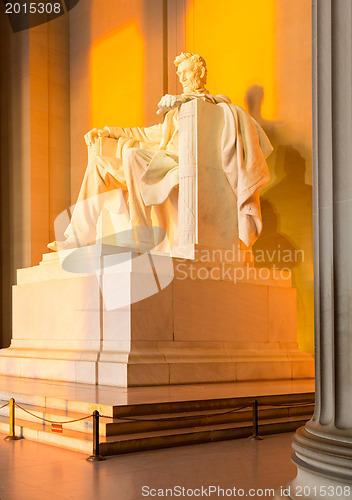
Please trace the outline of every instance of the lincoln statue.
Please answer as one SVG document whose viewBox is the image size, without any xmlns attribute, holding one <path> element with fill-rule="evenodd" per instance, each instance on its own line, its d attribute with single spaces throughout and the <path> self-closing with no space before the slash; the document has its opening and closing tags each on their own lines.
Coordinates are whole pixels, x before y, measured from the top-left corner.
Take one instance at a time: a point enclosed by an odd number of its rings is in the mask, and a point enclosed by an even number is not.
<svg viewBox="0 0 352 500">
<path fill-rule="evenodd" d="M 89 147 L 99 138 L 109 137 L 117 140 L 116 157 L 110 157 L 96 154 L 90 157 L 71 221 L 65 233 L 66 240 L 52 242 L 47 246 L 52 250 L 64 250 L 95 243 L 97 235 L 97 222 L 104 203 L 104 196 L 98 196 L 113 190 L 122 194 L 126 204 L 131 229 L 138 235 L 135 241 L 140 249 L 150 248 L 154 247 L 151 214 L 151 210 L 157 208 L 161 210 L 165 201 L 172 195 L 177 195 L 179 150 L 178 137 L 178 112 L 181 105 L 192 99 L 201 99 L 223 108 L 225 119 L 225 125 L 222 135 L 222 160 L 224 173 L 237 200 L 238 214 L 238 236 L 247 246 L 251 246 L 260 234 L 262 227 L 259 198 L 259 192 L 270 179 L 265 158 L 270 154 L 272 148 L 264 132 L 255 120 L 241 107 L 233 105 L 228 97 L 223 95 L 213 95 L 206 89 L 207 71 L 205 60 L 200 55 L 189 53 L 181 53 L 175 60 L 178 76 L 183 88 L 182 95 L 164 95 L 158 104 L 157 114 L 165 114 L 164 123 L 144 128 L 137 127 L 127 128 L 107 126 L 102 129 L 93 129 L 85 135 L 85 142 Z"/>
</svg>

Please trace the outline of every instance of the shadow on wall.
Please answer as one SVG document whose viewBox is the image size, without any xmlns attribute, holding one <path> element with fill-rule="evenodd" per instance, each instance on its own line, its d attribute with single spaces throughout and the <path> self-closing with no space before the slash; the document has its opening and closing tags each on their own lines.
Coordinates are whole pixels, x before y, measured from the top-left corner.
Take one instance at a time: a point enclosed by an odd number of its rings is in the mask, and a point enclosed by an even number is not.
<svg viewBox="0 0 352 500">
<path fill-rule="evenodd" d="M 304 151 L 304 147 L 299 144 L 293 144 L 290 140 L 291 135 L 289 128 L 284 122 L 267 120 L 261 116 L 261 108 L 265 90 L 261 86 L 254 85 L 248 89 L 245 101 L 249 112 L 263 128 L 275 149 L 268 159 L 268 164 L 272 179 L 264 191 L 261 198 L 263 225 L 263 232 L 253 248 L 256 266 L 271 268 L 275 267 L 280 269 L 287 268 L 292 270 L 293 286 L 297 288 L 298 326 L 298 342 L 301 349 L 313 353 L 314 348 L 313 327 L 314 303 L 313 262 L 312 187 L 305 182 L 307 161 L 311 152 Z"/>
</svg>

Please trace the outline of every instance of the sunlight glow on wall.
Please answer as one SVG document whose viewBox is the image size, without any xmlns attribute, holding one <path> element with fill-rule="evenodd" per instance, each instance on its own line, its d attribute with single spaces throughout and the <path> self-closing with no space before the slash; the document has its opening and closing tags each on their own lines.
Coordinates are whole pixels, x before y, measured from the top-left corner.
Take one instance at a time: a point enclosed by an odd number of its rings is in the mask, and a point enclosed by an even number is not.
<svg viewBox="0 0 352 500">
<path fill-rule="evenodd" d="M 207 87 L 210 93 L 228 95 L 234 103 L 244 107 L 244 99 L 247 89 L 252 85 L 259 85 L 263 87 L 265 96 L 262 109 L 263 115 L 268 119 L 277 119 L 277 111 L 275 77 L 275 0 L 222 0 L 216 5 L 213 0 L 191 0 L 186 21 L 186 51 L 197 52 L 205 58 L 208 68 L 208 80 Z"/>
<path fill-rule="evenodd" d="M 95 41 L 92 46 L 91 57 L 91 97 L 92 101 L 91 116 L 91 125 L 100 128 L 106 125 L 115 126 L 141 126 L 143 121 L 143 93 L 144 61 L 144 44 L 142 35 L 135 20 L 129 20 Z"/>
</svg>

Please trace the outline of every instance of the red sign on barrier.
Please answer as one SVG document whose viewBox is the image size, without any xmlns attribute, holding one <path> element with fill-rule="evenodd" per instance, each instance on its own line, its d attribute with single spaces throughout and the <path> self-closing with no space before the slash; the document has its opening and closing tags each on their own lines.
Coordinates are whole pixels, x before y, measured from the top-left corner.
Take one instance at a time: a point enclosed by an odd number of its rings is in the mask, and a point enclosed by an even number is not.
<svg viewBox="0 0 352 500">
<path fill-rule="evenodd" d="M 61 433 L 63 433 L 63 428 L 61 424 L 51 424 L 51 428 L 52 432 Z"/>
</svg>

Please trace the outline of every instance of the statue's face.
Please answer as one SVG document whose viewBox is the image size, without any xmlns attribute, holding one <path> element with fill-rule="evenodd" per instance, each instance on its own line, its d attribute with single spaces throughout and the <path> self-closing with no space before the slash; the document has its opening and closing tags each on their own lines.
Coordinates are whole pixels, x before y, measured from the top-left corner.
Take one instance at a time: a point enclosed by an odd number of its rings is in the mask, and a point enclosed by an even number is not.
<svg viewBox="0 0 352 500">
<path fill-rule="evenodd" d="M 199 74 L 199 70 L 196 69 L 193 61 L 189 58 L 179 63 L 177 70 L 177 75 L 181 84 L 183 88 L 183 93 L 191 93 L 203 87 L 202 79 Z"/>
</svg>

